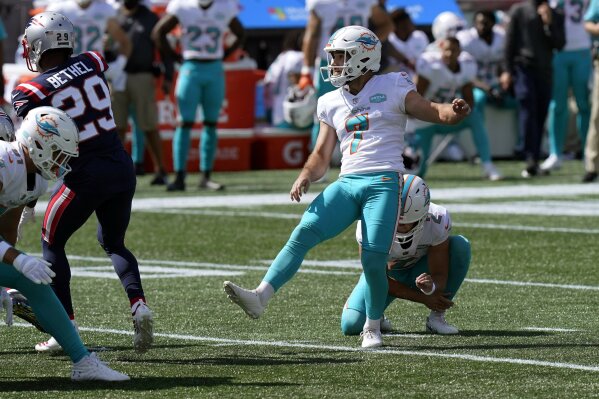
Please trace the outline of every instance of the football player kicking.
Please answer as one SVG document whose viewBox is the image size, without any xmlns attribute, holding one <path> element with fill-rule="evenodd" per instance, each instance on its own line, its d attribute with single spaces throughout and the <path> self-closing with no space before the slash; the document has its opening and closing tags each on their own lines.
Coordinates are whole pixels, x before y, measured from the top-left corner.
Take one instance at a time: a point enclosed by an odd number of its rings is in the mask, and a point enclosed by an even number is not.
<svg viewBox="0 0 599 399">
<path fill-rule="evenodd" d="M 341 233 L 356 220 L 362 221 L 362 247 L 361 260 L 365 277 L 364 293 L 366 313 L 362 337 L 362 348 L 374 348 L 382 345 L 380 325 L 388 290 L 386 271 L 388 254 L 395 235 L 401 204 L 400 198 L 404 169 L 402 157 L 405 129 L 408 115 L 431 122 L 449 124 L 458 123 L 470 113 L 469 105 L 462 99 L 454 99 L 451 104 L 432 103 L 418 94 L 406 73 L 374 74 L 380 67 L 381 43 L 376 35 L 364 27 L 350 26 L 336 31 L 331 37 L 325 49 L 329 58 L 328 66 L 322 69 L 326 79 L 339 88 L 319 98 L 317 112 L 320 122 L 320 131 L 316 146 L 290 190 L 291 199 L 299 202 L 312 183 L 325 174 L 337 141 L 341 142 L 342 166 L 339 179 L 328 186 L 319 194 L 308 208 L 288 241 L 269 268 L 261 284 L 254 290 L 246 290 L 228 281 L 223 284 L 226 294 L 251 317 L 259 318 L 273 294 L 295 275 L 308 251 L 316 245 Z"/>
<path fill-rule="evenodd" d="M 97 239 L 111 260 L 130 301 L 135 333 L 133 340 L 134 348 L 139 352 L 145 352 L 153 341 L 153 324 L 152 313 L 146 304 L 137 261 L 133 254 L 125 247 L 124 241 L 131 214 L 131 205 L 135 190 L 136 180 L 132 160 L 125 150 L 118 136 L 112 114 L 110 93 L 103 72 L 108 68 L 103 58 L 97 52 L 88 52 L 72 57 L 74 42 L 74 29 L 72 23 L 63 15 L 53 12 L 43 12 L 32 17 L 26 27 L 23 42 L 25 59 L 30 70 L 41 72 L 34 80 L 18 85 L 12 93 L 13 105 L 18 116 L 22 116 L 39 106 L 49 105 L 63 110 L 73 119 L 79 130 L 79 157 L 70 160 L 68 164 L 72 170 L 53 194 L 46 210 L 42 228 L 42 246 L 43 258 L 51 264 L 56 276 L 53 282 L 53 288 L 70 318 L 75 320 L 70 290 L 70 267 L 65 251 L 66 242 L 86 221 L 95 212 L 98 222 Z M 54 337 L 35 346 L 38 351 L 57 350 L 60 346 Z"/>
<path fill-rule="evenodd" d="M 48 180 L 64 177 L 69 171 L 68 160 L 78 156 L 78 131 L 73 121 L 63 112 L 51 107 L 38 107 L 29 112 L 16 134 L 16 142 L 0 141 L 0 246 L 0 285 L 11 287 L 18 290 L 25 295 L 40 325 L 54 336 L 74 363 L 71 378 L 76 381 L 94 380 L 111 381 L 122 381 L 129 380 L 128 376 L 111 369 L 94 354 L 87 350 L 53 290 L 48 285 L 56 274 L 48 267 L 49 263 L 41 259 L 23 253 L 14 248 L 20 216 L 25 204 L 30 203 L 46 192 Z M 0 286 L 7 305 L 7 325 L 12 323 L 10 299 L 6 297 L 6 292 Z M 6 117 L 2 112 L 2 131 L 7 130 Z"/>
<path fill-rule="evenodd" d="M 451 227 L 451 219 L 447 210 L 443 207 L 430 202 L 429 189 L 422 179 L 413 175 L 404 175 L 404 185 L 402 191 L 402 204 L 397 232 L 392 245 L 387 265 L 387 273 L 389 289 L 385 305 L 386 308 L 397 298 L 405 299 L 423 304 L 432 311 L 426 320 L 426 331 L 443 335 L 458 334 L 458 329 L 445 321 L 445 311 L 453 305 L 452 301 L 468 272 L 471 256 L 470 242 L 464 237 L 459 235 L 450 235 Z M 346 335 L 356 335 L 360 333 L 366 320 L 365 288 L 366 281 L 363 273 L 344 306 L 341 321 L 341 330 Z M 362 233 L 361 222 L 357 223 L 356 237 L 358 244 L 362 245 Z"/>
</svg>

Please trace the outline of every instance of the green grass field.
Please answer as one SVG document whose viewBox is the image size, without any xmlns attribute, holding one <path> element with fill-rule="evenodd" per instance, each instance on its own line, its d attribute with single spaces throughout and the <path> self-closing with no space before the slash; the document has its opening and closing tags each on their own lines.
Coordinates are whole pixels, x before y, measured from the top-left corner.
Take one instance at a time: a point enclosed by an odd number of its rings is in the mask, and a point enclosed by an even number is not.
<svg viewBox="0 0 599 399">
<path fill-rule="evenodd" d="M 306 204 L 292 204 L 286 195 L 298 171 L 263 171 L 215 174 L 215 179 L 228 185 L 225 193 L 203 193 L 194 188 L 199 177 L 188 177 L 188 192 L 174 196 L 148 184 L 151 176 L 140 177 L 127 243 L 139 259 L 146 295 L 155 316 L 155 348 L 142 356 L 133 351 L 128 301 L 109 262 L 95 240 L 95 220 L 90 220 L 68 243 L 73 273 L 72 286 L 76 315 L 84 342 L 96 350 L 113 367 L 130 375 L 132 380 L 123 384 L 71 383 L 69 359 L 63 355 L 36 354 L 32 346 L 46 337 L 23 323 L 10 328 L 0 324 L 0 398 L 347 398 L 380 397 L 403 398 L 578 398 L 599 397 L 599 318 L 596 313 L 599 303 L 598 241 L 599 233 L 599 184 L 581 185 L 582 163 L 572 160 L 550 176 L 528 181 L 518 178 L 522 163 L 498 162 L 507 179 L 493 184 L 481 179 L 479 166 L 446 163 L 432 165 L 428 180 L 434 202 L 446 206 L 453 215 L 453 232 L 470 238 L 473 254 L 469 275 L 455 299 L 457 305 L 447 313 L 447 320 L 459 327 L 462 334 L 450 338 L 425 334 L 425 306 L 397 300 L 386 313 L 394 325 L 394 332 L 384 337 L 385 347 L 376 351 L 360 351 L 358 337 L 343 337 L 339 328 L 341 309 L 360 273 L 353 227 L 310 252 L 299 274 L 275 296 L 261 320 L 251 320 L 221 291 L 224 279 L 254 288 L 294 228 Z M 21 249 L 40 254 L 38 229 L 29 225 Z M 313 185 L 311 193 L 318 193 L 325 185 Z"/>
</svg>

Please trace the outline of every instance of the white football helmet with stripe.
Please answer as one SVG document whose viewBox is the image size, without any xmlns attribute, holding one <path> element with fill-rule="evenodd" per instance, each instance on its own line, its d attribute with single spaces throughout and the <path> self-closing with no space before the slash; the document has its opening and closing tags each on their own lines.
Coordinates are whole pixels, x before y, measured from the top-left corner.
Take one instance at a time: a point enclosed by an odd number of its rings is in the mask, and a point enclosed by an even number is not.
<svg viewBox="0 0 599 399">
<path fill-rule="evenodd" d="M 404 250 L 409 248 L 413 245 L 418 243 L 430 206 L 430 194 L 429 189 L 423 179 L 415 175 L 406 174 L 404 177 L 404 182 L 401 199 L 401 208 L 399 222 L 401 224 L 407 224 L 416 223 L 409 232 L 402 233 L 396 232 L 396 239 L 401 245 Z"/>
<path fill-rule="evenodd" d="M 24 49 L 23 56 L 26 60 L 29 71 L 38 72 L 38 63 L 43 53 L 48 50 L 63 48 L 72 50 L 74 47 L 74 28 L 70 20 L 60 13 L 51 12 L 40 13 L 32 17 L 27 24 L 22 42 Z"/>
<path fill-rule="evenodd" d="M 16 133 L 16 140 L 29 151 L 29 155 L 42 177 L 49 181 L 64 177 L 71 169 L 68 163 L 71 158 L 79 155 L 78 143 L 79 139 L 78 129 L 73 120 L 62 110 L 46 106 L 42 106 L 29 111 Z"/>
</svg>

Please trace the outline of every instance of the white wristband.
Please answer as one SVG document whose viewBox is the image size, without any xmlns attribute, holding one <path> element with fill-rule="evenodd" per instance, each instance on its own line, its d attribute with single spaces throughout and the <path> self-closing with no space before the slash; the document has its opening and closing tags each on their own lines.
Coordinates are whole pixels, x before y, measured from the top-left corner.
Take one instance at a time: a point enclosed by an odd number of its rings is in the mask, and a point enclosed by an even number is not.
<svg viewBox="0 0 599 399">
<path fill-rule="evenodd" d="M 425 291 L 421 289 L 421 292 L 426 295 L 428 296 L 433 294 L 435 292 L 436 288 L 436 286 L 434 282 L 432 283 L 432 287 L 430 291 L 429 292 L 425 292 Z"/>
<path fill-rule="evenodd" d="M 312 67 L 306 66 L 308 65 L 303 65 L 301 69 L 301 75 L 313 75 L 314 71 L 314 68 Z"/>
<path fill-rule="evenodd" d="M 0 262 L 2 262 L 6 253 L 12 246 L 5 241 L 3 240 L 1 241 L 0 242 Z"/>
</svg>

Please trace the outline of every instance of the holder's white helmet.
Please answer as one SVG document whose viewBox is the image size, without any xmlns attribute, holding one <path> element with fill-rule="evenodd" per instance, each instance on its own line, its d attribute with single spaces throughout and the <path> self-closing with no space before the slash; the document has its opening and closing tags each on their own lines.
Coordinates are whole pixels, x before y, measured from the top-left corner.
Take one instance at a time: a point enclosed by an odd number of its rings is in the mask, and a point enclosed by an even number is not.
<svg viewBox="0 0 599 399">
<path fill-rule="evenodd" d="M 198 3 L 200 7 L 204 7 L 205 8 L 209 6 L 213 3 L 214 0 L 198 0 Z"/>
<path fill-rule="evenodd" d="M 30 19 L 26 26 L 22 42 L 24 49 L 23 56 L 26 60 L 29 70 L 36 72 L 39 60 L 44 52 L 51 49 L 63 48 L 72 50 L 74 47 L 74 29 L 72 23 L 64 15 L 51 11 L 37 14 Z"/>
<path fill-rule="evenodd" d="M 91 4 L 93 0 L 75 0 L 78 5 L 82 8 L 86 8 L 87 7 Z"/>
<path fill-rule="evenodd" d="M 396 232 L 396 239 L 401 244 L 403 249 L 408 249 L 419 240 L 419 236 L 423 228 L 425 219 L 427 217 L 430 204 L 430 194 L 429 189 L 423 179 L 415 175 L 406 174 L 404 177 L 404 183 L 402 191 L 400 216 L 399 223 L 404 224 L 417 223 L 409 232 L 403 233 Z"/>
<path fill-rule="evenodd" d="M 283 108 L 284 120 L 288 123 L 296 127 L 301 129 L 309 127 L 314 121 L 314 115 L 317 105 L 316 91 L 312 86 L 304 90 L 301 90 L 297 88 L 289 88 L 288 93 L 283 103 Z"/>
<path fill-rule="evenodd" d="M 432 26 L 432 34 L 436 41 L 445 39 L 449 37 L 455 37 L 458 31 L 463 30 L 466 26 L 466 22 L 460 17 L 454 13 L 447 11 L 439 14 L 434 20 Z"/>
<path fill-rule="evenodd" d="M 16 140 L 28 149 L 29 155 L 42 176 L 49 181 L 60 178 L 67 174 L 71 169 L 68 163 L 71 158 L 79 156 L 78 144 L 79 138 L 78 129 L 73 120 L 63 111 L 52 107 L 45 106 L 31 109 L 16 132 Z"/>
<path fill-rule="evenodd" d="M 320 71 L 324 81 L 329 81 L 336 87 L 340 87 L 369 71 L 377 72 L 380 68 L 381 54 L 381 43 L 377 36 L 367 28 L 360 26 L 347 26 L 336 31 L 330 38 L 324 50 L 327 54 L 328 64 L 326 67 L 321 67 Z M 339 66 L 335 65 L 331 65 L 333 60 L 332 53 L 342 51 L 345 53 L 343 65 Z"/>
<path fill-rule="evenodd" d="M 0 110 L 0 140 L 9 142 L 15 140 L 15 130 L 13 122 L 9 115 L 7 115 L 4 111 Z"/>
</svg>

